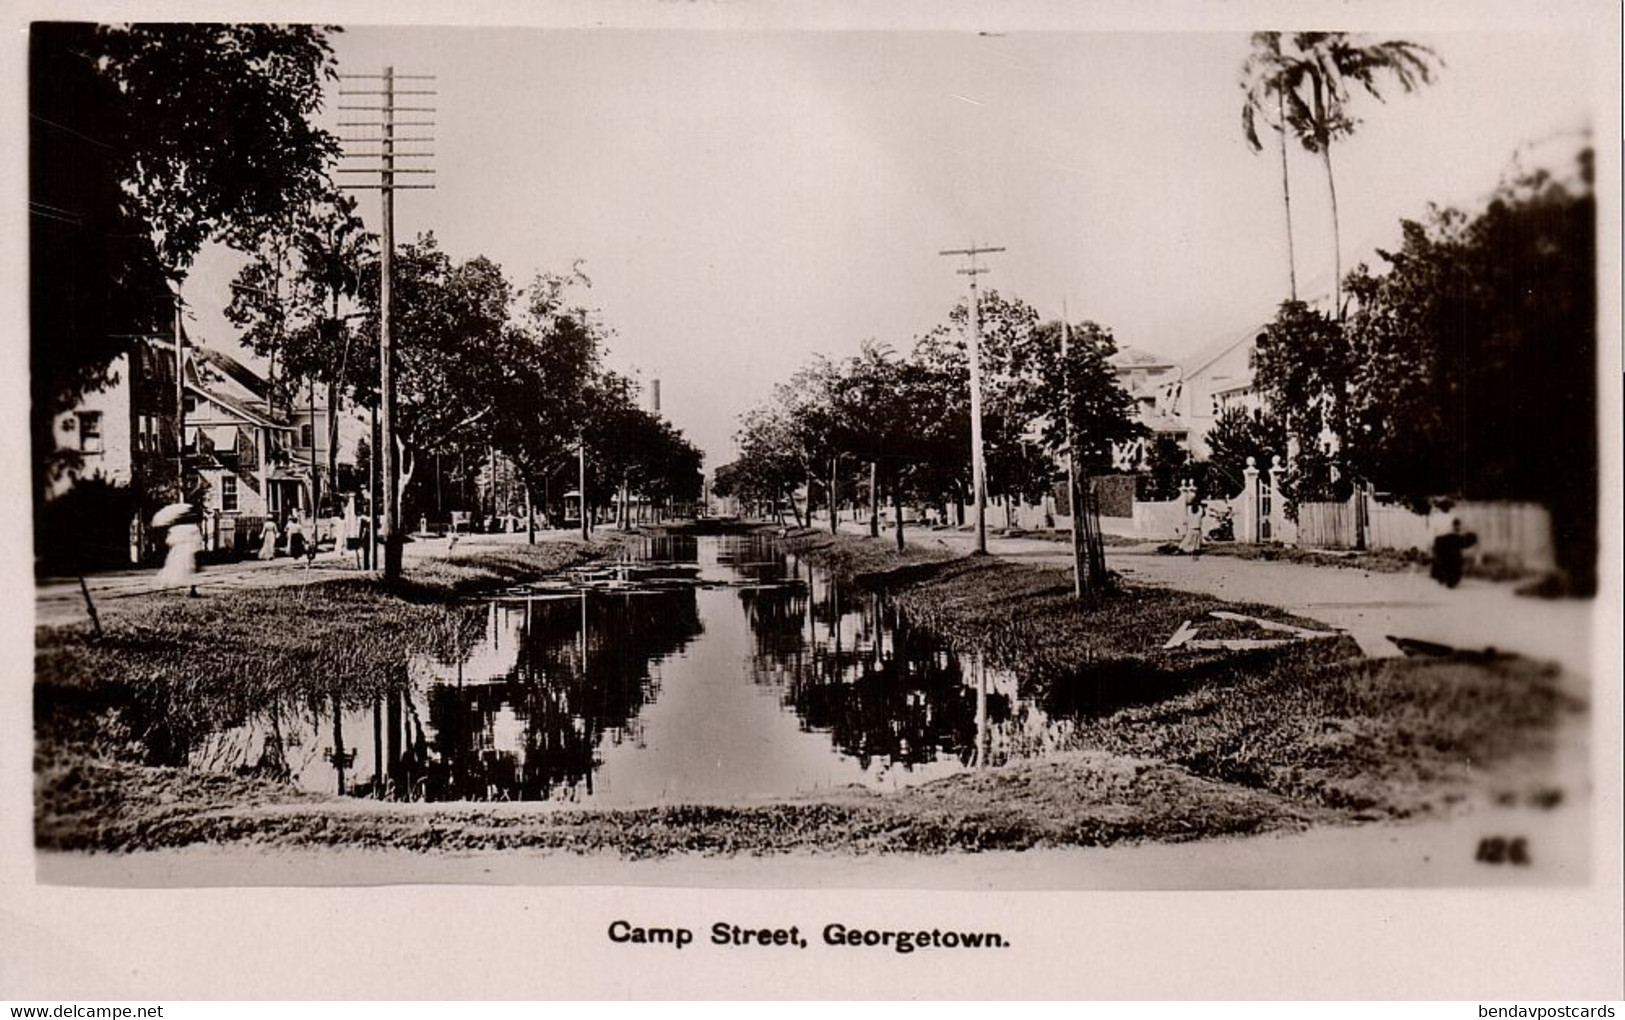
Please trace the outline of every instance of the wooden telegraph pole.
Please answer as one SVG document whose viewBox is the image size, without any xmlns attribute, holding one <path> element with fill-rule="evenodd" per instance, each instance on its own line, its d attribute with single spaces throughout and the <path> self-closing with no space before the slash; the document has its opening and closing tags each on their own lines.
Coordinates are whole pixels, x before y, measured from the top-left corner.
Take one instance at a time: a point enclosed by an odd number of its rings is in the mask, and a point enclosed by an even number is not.
<svg viewBox="0 0 1625 1020">
<path fill-rule="evenodd" d="M 578 439 L 578 489 L 579 495 L 578 502 L 580 519 L 581 537 L 584 542 L 589 542 L 591 538 L 587 506 L 587 483 L 585 442 L 583 437 Z"/>
<path fill-rule="evenodd" d="M 184 502 L 187 496 L 185 470 L 185 432 L 186 428 L 183 335 L 183 303 L 178 284 L 174 296 L 173 337 L 176 374 L 176 388 L 175 393 L 177 424 L 177 491 L 176 502 Z"/>
<path fill-rule="evenodd" d="M 981 380 L 979 363 L 980 321 L 976 276 L 989 270 L 976 266 L 976 255 L 1003 252 L 1004 247 L 978 247 L 973 243 L 970 248 L 940 251 L 943 256 L 963 255 L 969 258 L 969 266 L 956 271 L 970 277 L 969 313 L 971 328 L 968 353 L 971 403 L 971 437 L 976 539 L 976 554 L 986 554 L 986 513 L 985 470 L 983 450 Z"/>
<path fill-rule="evenodd" d="M 1063 379 L 1065 437 L 1067 448 L 1067 478 L 1074 571 L 1074 598 L 1082 601 L 1085 591 L 1084 534 L 1083 509 L 1079 502 L 1080 490 L 1078 485 L 1069 354 L 1070 338 L 1070 326 L 1066 306 L 1063 301 L 1061 352 Z"/>
<path fill-rule="evenodd" d="M 346 158 L 379 159 L 379 165 L 339 168 L 340 173 L 379 174 L 378 184 L 345 184 L 343 189 L 380 190 L 382 203 L 381 277 L 380 282 L 380 439 L 383 473 L 382 483 L 383 513 L 378 532 L 383 544 L 383 576 L 386 581 L 398 580 L 401 574 L 401 542 L 397 455 L 394 426 L 395 399 L 392 358 L 391 295 L 394 236 L 394 191 L 404 189 L 433 189 L 433 184 L 397 184 L 396 174 L 432 174 L 432 168 L 398 168 L 395 160 L 430 158 L 433 152 L 399 150 L 395 144 L 432 142 L 432 135 L 397 136 L 397 127 L 432 127 L 434 120 L 397 120 L 396 113 L 434 113 L 434 106 L 397 106 L 397 95 L 435 95 L 434 89 L 396 89 L 397 80 L 435 80 L 433 75 L 397 75 L 392 67 L 385 67 L 381 75 L 340 75 L 340 79 L 381 81 L 382 89 L 340 90 L 340 95 L 374 96 L 379 105 L 339 105 L 339 110 L 366 111 L 379 115 L 377 120 L 339 122 L 341 128 L 373 128 L 378 135 L 341 138 L 343 142 L 376 145 L 379 149 L 346 153 Z"/>
</svg>

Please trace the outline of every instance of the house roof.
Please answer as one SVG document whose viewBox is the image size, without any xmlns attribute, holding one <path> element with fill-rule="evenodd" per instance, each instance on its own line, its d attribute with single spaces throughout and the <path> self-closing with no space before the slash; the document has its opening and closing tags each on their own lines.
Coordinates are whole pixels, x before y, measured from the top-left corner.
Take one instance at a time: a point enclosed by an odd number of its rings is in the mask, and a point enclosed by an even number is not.
<svg viewBox="0 0 1625 1020">
<path fill-rule="evenodd" d="M 1265 327 L 1264 321 L 1243 330 L 1226 334 L 1202 347 L 1181 365 L 1181 376 L 1187 380 L 1198 375 L 1225 356 L 1240 347 L 1252 343 Z"/>
<path fill-rule="evenodd" d="M 1131 346 L 1125 346 L 1120 348 L 1107 359 L 1107 363 L 1118 371 L 1159 367 L 1174 367 L 1174 362 L 1162 356 Z"/>
<path fill-rule="evenodd" d="M 193 346 L 192 349 L 196 357 L 238 384 L 261 400 L 268 400 L 270 388 L 268 381 L 252 369 L 227 354 L 207 347 Z"/>
<path fill-rule="evenodd" d="M 272 428 L 291 430 L 292 426 L 277 421 L 261 411 L 254 410 L 239 402 L 223 396 L 197 383 L 188 381 L 187 388 L 192 391 L 229 412 L 257 425 Z"/>
</svg>

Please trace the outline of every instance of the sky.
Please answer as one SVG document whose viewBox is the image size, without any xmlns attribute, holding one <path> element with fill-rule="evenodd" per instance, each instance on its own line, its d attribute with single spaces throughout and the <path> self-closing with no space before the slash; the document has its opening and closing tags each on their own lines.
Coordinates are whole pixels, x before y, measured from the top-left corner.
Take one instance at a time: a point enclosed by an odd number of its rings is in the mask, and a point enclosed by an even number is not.
<svg viewBox="0 0 1625 1020">
<path fill-rule="evenodd" d="M 350 26 L 333 41 L 342 72 L 435 74 L 434 191 L 403 192 L 397 200 L 397 240 L 432 230 L 454 259 L 488 255 L 520 286 L 542 271 L 562 272 L 578 261 L 594 285 L 582 295 L 613 331 L 611 365 L 661 379 L 663 413 L 705 451 L 710 469 L 731 459 L 736 417 L 817 352 L 841 358 L 872 337 L 904 351 L 965 295 L 961 261 L 937 253 L 974 244 L 1005 247 L 979 280 L 1057 317 L 1062 309 L 1112 328 L 1118 342 L 1176 358 L 1265 321 L 1285 294 L 1287 257 L 1278 152 L 1251 153 L 1241 135 L 1238 72 L 1249 46 L 1245 31 L 1192 32 L 669 30 Z M 1479 206 L 1523 146 L 1570 153 L 1598 110 L 1594 39 L 1571 32 L 1402 32 L 1401 37 L 1431 45 L 1444 63 L 1433 86 L 1354 100 L 1359 131 L 1333 150 L 1346 270 L 1398 238 L 1400 219 L 1424 217 L 1429 202 Z M 1290 166 L 1300 291 L 1328 290 L 1333 265 L 1326 182 L 1319 158 L 1294 150 Z M 233 260 L 211 252 L 186 284 L 198 332 L 219 347 L 232 331 L 212 308 L 223 305 Z M 362 215 L 378 230 L 378 193 L 362 192 Z"/>
</svg>

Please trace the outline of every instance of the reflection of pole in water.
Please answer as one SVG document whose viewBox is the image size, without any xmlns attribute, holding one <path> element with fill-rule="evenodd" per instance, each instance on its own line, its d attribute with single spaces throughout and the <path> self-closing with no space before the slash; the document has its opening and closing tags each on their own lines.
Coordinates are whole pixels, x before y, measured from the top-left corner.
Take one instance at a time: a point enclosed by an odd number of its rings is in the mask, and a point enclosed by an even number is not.
<svg viewBox="0 0 1625 1020">
<path fill-rule="evenodd" d="M 337 775 L 337 793 L 341 796 L 346 794 L 345 770 L 350 763 L 351 756 L 344 747 L 342 723 L 342 710 L 340 700 L 336 694 L 333 698 L 333 746 L 329 756 Z"/>
<path fill-rule="evenodd" d="M 873 635 L 874 661 L 877 669 L 881 666 L 883 659 L 884 623 L 883 610 L 883 596 L 877 593 L 871 596 L 874 609 L 874 631 Z"/>
<path fill-rule="evenodd" d="M 835 652 L 838 658 L 841 651 L 841 616 L 839 600 L 839 585 L 832 575 L 827 587 L 830 593 L 831 602 L 832 628 Z"/>
<path fill-rule="evenodd" d="M 587 592 L 583 589 L 580 593 L 579 653 L 581 664 L 581 672 L 584 678 L 587 671 L 588 621 L 588 599 Z"/>
<path fill-rule="evenodd" d="M 991 739 L 991 730 L 988 717 L 988 691 L 986 669 L 981 653 L 973 653 L 971 664 L 976 675 L 977 685 L 977 702 L 976 709 L 977 731 L 977 749 L 976 758 L 978 767 L 986 767 L 989 763 Z"/>
<path fill-rule="evenodd" d="M 374 761 L 375 769 L 374 782 L 377 799 L 383 799 L 386 794 L 386 777 L 383 765 L 382 712 L 381 697 L 374 697 L 372 706 L 373 722 Z"/>
<path fill-rule="evenodd" d="M 387 698 L 386 749 L 390 797 L 398 796 L 401 791 L 399 783 L 401 768 L 401 742 L 402 718 L 399 689 L 391 689 Z"/>
</svg>

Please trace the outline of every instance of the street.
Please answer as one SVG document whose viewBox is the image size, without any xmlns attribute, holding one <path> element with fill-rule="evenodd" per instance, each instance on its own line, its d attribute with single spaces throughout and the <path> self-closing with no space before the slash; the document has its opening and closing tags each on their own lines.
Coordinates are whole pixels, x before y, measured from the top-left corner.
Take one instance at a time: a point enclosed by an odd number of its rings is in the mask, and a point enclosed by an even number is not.
<svg viewBox="0 0 1625 1020">
<path fill-rule="evenodd" d="M 1367 655 L 1378 657 L 1403 654 L 1388 638 L 1407 638 L 1439 643 L 1463 650 L 1494 650 L 1560 663 L 1566 674 L 1577 679 L 1593 677 L 1594 601 L 1527 598 L 1514 594 L 1519 583 L 1466 579 L 1457 589 L 1446 589 L 1422 573 L 1387 573 L 1350 568 L 1252 560 L 1214 554 L 1195 558 L 1157 554 L 1155 542 L 1134 546 L 1106 546 L 1107 566 L 1132 583 L 1173 588 L 1275 607 L 1346 630 Z M 1041 539 L 988 536 L 989 554 L 1016 561 L 1056 569 L 1071 569 L 1070 546 Z M 911 543 L 940 543 L 967 553 L 974 547 L 974 534 L 968 531 L 920 531 L 912 528 L 905 539 Z M 866 525 L 844 522 L 843 532 L 866 534 Z"/>
</svg>

